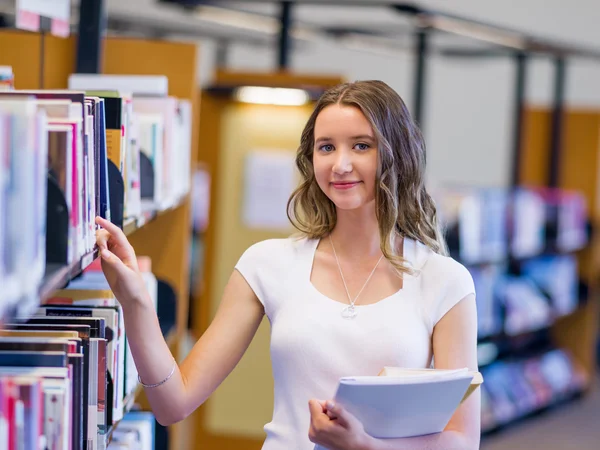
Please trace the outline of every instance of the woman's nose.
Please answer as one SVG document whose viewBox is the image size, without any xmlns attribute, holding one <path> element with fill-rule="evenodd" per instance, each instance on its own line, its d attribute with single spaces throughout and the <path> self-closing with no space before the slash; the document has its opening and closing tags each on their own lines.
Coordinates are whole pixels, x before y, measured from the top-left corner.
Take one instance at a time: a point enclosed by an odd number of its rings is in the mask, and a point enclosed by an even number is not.
<svg viewBox="0 0 600 450">
<path fill-rule="evenodd" d="M 348 173 L 352 171 L 352 164 L 351 155 L 347 152 L 343 150 L 337 152 L 335 161 L 334 165 L 332 169 L 334 173 L 339 174 L 343 174 Z"/>
</svg>

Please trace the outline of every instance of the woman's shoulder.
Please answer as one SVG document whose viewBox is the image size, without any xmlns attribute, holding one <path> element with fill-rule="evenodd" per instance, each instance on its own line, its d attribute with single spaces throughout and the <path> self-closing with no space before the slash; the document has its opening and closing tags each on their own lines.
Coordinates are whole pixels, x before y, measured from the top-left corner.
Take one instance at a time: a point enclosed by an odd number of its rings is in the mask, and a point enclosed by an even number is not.
<svg viewBox="0 0 600 450">
<path fill-rule="evenodd" d="M 420 268 L 421 286 L 427 293 L 425 306 L 432 329 L 445 314 L 459 302 L 471 294 L 475 295 L 475 288 L 472 276 L 467 268 L 452 257 L 437 253 L 424 245 L 422 250 L 427 256 L 420 259 L 423 263 Z"/>
<path fill-rule="evenodd" d="M 471 276 L 467 268 L 461 263 L 450 256 L 439 254 L 431 251 L 430 262 L 427 264 L 428 270 L 436 276 L 447 278 L 456 278 L 458 277 L 463 278 Z"/>
<path fill-rule="evenodd" d="M 289 281 L 293 282 L 299 271 L 291 269 L 297 268 L 297 261 L 305 260 L 316 241 L 300 237 L 291 237 L 289 238 L 276 238 L 263 240 L 250 245 L 241 256 L 237 263 L 235 268 L 246 280 L 264 307 L 268 317 L 272 320 L 280 303 L 285 297 L 282 293 L 282 288 Z"/>
<path fill-rule="evenodd" d="M 419 242 L 416 245 L 417 249 L 416 254 L 417 269 L 422 276 L 430 283 L 437 283 L 441 286 L 447 286 L 458 283 L 461 284 L 472 284 L 472 276 L 466 267 L 461 263 L 452 257 L 435 252 L 430 248 Z"/>
<path fill-rule="evenodd" d="M 294 259 L 301 256 L 314 242 L 312 240 L 302 236 L 293 236 L 286 238 L 273 238 L 259 241 L 248 247 L 244 253 L 245 258 L 255 259 L 262 262 L 266 259 L 274 260 L 280 263 L 286 259 Z"/>
</svg>

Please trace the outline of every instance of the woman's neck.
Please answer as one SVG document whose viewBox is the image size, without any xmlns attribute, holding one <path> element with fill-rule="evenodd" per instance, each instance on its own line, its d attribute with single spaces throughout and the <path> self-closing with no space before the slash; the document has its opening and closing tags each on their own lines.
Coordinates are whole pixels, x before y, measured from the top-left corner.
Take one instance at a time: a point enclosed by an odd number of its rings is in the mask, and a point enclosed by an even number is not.
<svg viewBox="0 0 600 450">
<path fill-rule="evenodd" d="M 336 225 L 331 234 L 332 239 L 338 254 L 352 258 L 377 257 L 381 255 L 380 244 L 380 238 L 378 224 L 375 212 L 375 201 L 370 204 L 362 208 L 354 210 L 337 210 L 337 218 Z"/>
</svg>

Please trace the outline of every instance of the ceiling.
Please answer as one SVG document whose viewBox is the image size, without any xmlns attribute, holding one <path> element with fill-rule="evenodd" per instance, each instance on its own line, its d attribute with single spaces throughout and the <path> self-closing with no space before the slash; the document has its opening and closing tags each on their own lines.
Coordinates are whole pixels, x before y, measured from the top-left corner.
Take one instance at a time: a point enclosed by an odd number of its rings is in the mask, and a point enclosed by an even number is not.
<svg viewBox="0 0 600 450">
<path fill-rule="evenodd" d="M 280 2 L 265 0 L 232 1 L 222 0 L 188 0 L 201 5 L 185 9 L 169 0 L 105 0 L 109 32 L 122 35 L 146 36 L 160 38 L 210 39 L 226 43 L 241 42 L 247 45 L 273 46 L 277 44 L 279 26 Z M 374 49 L 408 51 L 414 47 L 414 33 L 422 23 L 413 16 L 398 14 L 391 5 L 399 2 L 391 0 L 296 0 L 292 12 L 292 45 L 299 47 L 307 41 L 322 40 L 335 41 L 338 45 L 352 47 L 360 43 Z M 430 44 L 433 50 L 450 52 L 455 55 L 457 49 L 472 51 L 490 48 L 490 34 L 486 34 L 485 30 L 472 24 L 462 24 L 446 20 L 437 22 L 435 26 L 446 30 L 434 34 Z M 495 34 L 492 39 L 494 43 L 521 44 L 522 33 L 506 32 L 499 41 Z M 0 12 L 10 13 L 14 8 L 15 0 L 0 0 Z M 80 0 L 72 0 L 72 27 L 76 29 Z"/>
</svg>

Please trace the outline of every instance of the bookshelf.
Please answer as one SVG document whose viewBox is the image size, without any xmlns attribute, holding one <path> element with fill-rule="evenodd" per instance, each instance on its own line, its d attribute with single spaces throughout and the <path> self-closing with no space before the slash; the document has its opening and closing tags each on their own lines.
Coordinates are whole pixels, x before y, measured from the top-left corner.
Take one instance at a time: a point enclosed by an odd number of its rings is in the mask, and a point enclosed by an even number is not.
<svg viewBox="0 0 600 450">
<path fill-rule="evenodd" d="M 39 293 L 40 303 L 43 304 L 53 292 L 66 286 L 72 280 L 81 274 L 98 256 L 98 250 L 86 253 L 82 258 L 68 265 L 64 265 L 55 263 L 50 263 L 46 265 L 46 269 L 43 280 L 39 287 Z M 162 210 L 155 210 L 143 213 L 139 218 L 130 218 L 125 221 L 123 225 L 123 231 L 128 237 L 143 227 L 149 224 L 158 217 L 167 214 L 171 211 L 183 205 L 186 199 L 183 199 L 174 206 L 168 209 Z"/>
<path fill-rule="evenodd" d="M 112 425 L 101 439 L 99 439 L 98 446 L 98 450 L 106 450 L 106 449 L 112 440 L 113 434 L 118 428 L 120 421 L 119 421 Z M 131 411 L 137 400 L 142 392 L 142 388 L 139 384 L 136 391 L 124 400 L 124 408 L 127 412 Z"/>
<path fill-rule="evenodd" d="M 482 433 L 487 434 L 499 431 L 513 424 L 578 396 L 588 388 L 594 376 L 594 368 L 575 343 L 565 343 L 565 337 L 558 338 L 554 335 L 562 324 L 572 320 L 587 308 L 590 298 L 585 281 L 580 279 L 577 257 L 589 244 L 585 199 L 583 192 L 525 186 L 510 189 L 462 187 L 438 192 L 436 198 L 442 220 L 447 225 L 447 240 L 451 256 L 465 265 L 473 277 L 477 294 L 478 330 L 478 357 L 480 370 L 486 381 L 482 387 Z M 571 336 L 580 329 L 569 331 Z"/>
<path fill-rule="evenodd" d="M 558 321 L 551 329 L 552 335 L 556 342 L 569 349 L 575 354 L 592 378 L 597 371 L 596 347 L 598 339 L 599 310 L 600 242 L 597 231 L 600 224 L 600 173 L 597 168 L 600 161 L 600 136 L 598 132 L 600 125 L 600 111 L 589 108 L 565 107 L 561 145 L 562 153 L 558 182 L 560 188 L 577 190 L 585 194 L 592 238 L 588 246 L 577 254 L 580 267 L 580 276 L 588 286 L 587 300 L 573 314 Z M 544 186 L 549 182 L 548 164 L 550 156 L 549 134 L 552 112 L 550 108 L 532 105 L 525 109 L 523 123 L 524 131 L 523 135 L 520 178 L 523 185 Z"/>
<path fill-rule="evenodd" d="M 108 429 L 108 431 L 99 439 L 98 446 L 98 450 L 106 450 L 112 439 L 114 431 L 119 427 L 120 421 L 118 421 Z M 134 405 L 137 398 L 141 392 L 141 389 L 139 389 L 131 395 L 126 398 L 124 402 L 124 410 L 128 412 L 132 409 Z"/>
<path fill-rule="evenodd" d="M 156 278 L 169 285 L 175 294 L 176 314 L 175 327 L 166 339 L 170 349 L 177 360 L 181 361 L 185 357 L 183 342 L 187 335 L 189 292 L 188 256 L 190 245 L 190 195 L 186 194 L 177 200 L 168 209 L 144 211 L 137 218 L 124 221 L 123 228 L 137 254 L 149 257 L 152 262 L 152 271 Z M 198 50 L 195 44 L 138 39 L 125 39 L 106 37 L 103 42 L 102 72 L 106 74 L 125 75 L 162 75 L 167 76 L 170 96 L 191 101 L 194 123 L 198 122 L 198 97 L 197 80 Z M 76 37 L 64 39 L 46 35 L 42 48 L 40 34 L 11 30 L 0 30 L 0 65 L 12 66 L 15 79 L 15 89 L 67 89 L 69 75 L 75 71 Z M 51 264 L 46 267 L 45 276 L 39 288 L 39 298 L 41 304 L 58 289 L 62 288 L 75 278 L 99 256 L 96 249 L 70 264 Z M 169 448 L 183 449 L 192 448 L 194 440 L 193 416 L 169 428 Z M 149 405 L 143 391 L 139 388 L 126 402 L 126 407 L 130 409 L 134 402 L 148 411 Z M 192 127 L 191 162 L 196 161 L 197 135 L 196 127 Z M 105 436 L 100 448 L 107 445 L 117 424 Z M 46 64 L 41 65 L 41 51 Z"/>
<path fill-rule="evenodd" d="M 56 263 L 50 263 L 46 265 L 45 275 L 39 288 L 39 293 L 40 303 L 44 303 L 52 294 L 55 291 L 64 287 L 72 280 L 81 274 L 98 256 L 98 250 L 93 251 L 88 253 L 80 259 L 69 265 L 64 265 Z"/>
<path fill-rule="evenodd" d="M 559 183 L 549 189 L 550 133 L 553 112 L 548 108 L 529 106 L 524 109 L 522 125 L 523 130 L 518 161 L 519 172 L 518 187 L 510 191 L 510 196 L 519 191 L 534 192 L 547 203 L 544 209 L 547 223 L 539 229 L 540 243 L 529 255 L 516 255 L 509 251 L 502 255 L 487 253 L 481 261 L 471 261 L 470 269 L 479 272 L 498 267 L 513 277 L 535 277 L 530 271 L 532 261 L 570 260 L 571 273 L 564 279 L 565 272 L 549 272 L 553 275 L 545 279 L 561 280 L 562 286 L 568 286 L 571 292 L 568 308 L 561 312 L 556 310 L 552 291 L 538 279 L 534 284 L 541 286 L 539 297 L 551 304 L 547 316 L 535 326 L 511 333 L 506 332 L 507 312 L 500 314 L 501 330 L 482 337 L 479 345 L 485 353 L 494 348 L 498 360 L 505 361 L 505 380 L 498 372 L 485 374 L 487 388 L 495 387 L 489 397 L 503 404 L 506 416 L 498 421 L 485 407 L 481 421 L 485 432 L 495 432 L 531 416 L 562 406 L 565 402 L 585 396 L 593 388 L 597 373 L 596 347 L 598 339 L 599 312 L 598 307 L 598 268 L 600 247 L 596 230 L 598 223 L 598 159 L 600 115 L 597 111 L 570 109 L 565 110 L 561 146 L 563 150 L 559 169 Z M 558 247 L 561 212 L 556 201 L 566 194 L 579 196 L 578 205 L 570 214 L 579 235 L 588 234 L 588 240 L 565 250 Z M 528 379 L 534 374 L 541 380 L 553 387 L 549 394 L 539 395 L 540 390 L 526 388 L 514 375 L 520 372 Z M 556 351 L 568 356 L 577 373 L 569 373 L 561 368 L 548 369 L 551 364 L 560 360 Z M 531 292 L 521 291 L 519 295 L 513 294 L 513 304 L 525 305 L 531 296 Z M 547 357 L 547 368 L 540 371 L 541 363 L 534 370 L 526 365 L 535 359 L 536 363 Z M 540 308 L 521 308 L 528 319 L 539 313 Z M 559 375 L 570 387 L 554 390 Z M 522 210 L 522 218 L 536 219 L 537 214 Z M 509 236 L 514 233 L 514 226 L 509 226 L 506 231 Z M 478 308 L 483 300 L 478 288 Z M 520 215 L 513 212 L 507 223 Z M 513 408 L 518 411 L 506 413 L 507 408 Z M 455 229 L 453 240 L 457 241 Z M 492 402 L 484 401 L 483 406 Z"/>
</svg>

